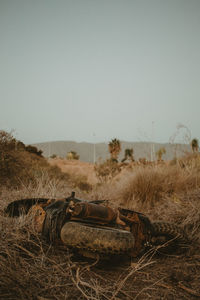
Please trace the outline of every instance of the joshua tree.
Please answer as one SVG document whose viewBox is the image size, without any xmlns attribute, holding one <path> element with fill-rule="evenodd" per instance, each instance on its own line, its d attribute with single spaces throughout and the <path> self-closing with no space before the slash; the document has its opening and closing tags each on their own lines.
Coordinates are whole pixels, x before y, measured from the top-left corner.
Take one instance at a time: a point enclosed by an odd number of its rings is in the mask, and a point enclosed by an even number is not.
<svg viewBox="0 0 200 300">
<path fill-rule="evenodd" d="M 164 147 L 162 148 L 161 148 L 156 152 L 157 160 L 160 161 L 162 160 L 163 153 L 164 155 L 166 153 L 166 149 Z"/>
<path fill-rule="evenodd" d="M 69 160 L 79 160 L 79 155 L 74 151 L 70 151 L 69 153 L 68 151 L 66 158 Z"/>
<path fill-rule="evenodd" d="M 199 144 L 198 139 L 194 138 L 193 140 L 192 138 L 191 145 L 191 146 L 193 153 L 198 152 L 199 148 Z"/>
<path fill-rule="evenodd" d="M 116 161 L 118 160 L 118 156 L 121 150 L 121 144 L 120 140 L 119 140 L 115 138 L 116 139 L 112 139 L 109 143 L 108 145 L 110 154 L 111 154 L 111 160 Z"/>
<path fill-rule="evenodd" d="M 134 148 L 128 149 L 129 148 L 125 149 L 124 159 L 123 157 L 122 162 L 127 161 L 125 160 L 129 159 L 133 162 L 134 161 L 133 152 L 134 152 L 133 149 Z"/>
</svg>

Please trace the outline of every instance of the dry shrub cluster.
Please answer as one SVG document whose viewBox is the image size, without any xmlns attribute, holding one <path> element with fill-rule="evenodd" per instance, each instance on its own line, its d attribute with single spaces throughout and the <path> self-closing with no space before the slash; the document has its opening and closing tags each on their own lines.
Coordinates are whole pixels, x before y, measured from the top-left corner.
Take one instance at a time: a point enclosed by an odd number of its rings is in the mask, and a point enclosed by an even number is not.
<svg viewBox="0 0 200 300">
<path fill-rule="evenodd" d="M 86 176 L 75 174 L 77 175 L 66 173 L 68 172 L 62 172 L 58 166 L 49 164 L 47 160 L 42 156 L 42 152 L 35 147 L 31 146 L 25 146 L 22 142 L 18 141 L 10 134 L 4 131 L 0 131 L 0 186 L 1 188 L 5 186 L 10 187 L 18 187 L 18 188 L 29 185 L 38 187 L 41 181 L 43 185 L 46 180 L 47 187 L 50 182 L 54 181 L 59 182 L 59 185 L 70 186 L 73 188 L 78 188 L 83 191 L 88 192 L 92 189 L 92 185 L 88 181 Z"/>
<path fill-rule="evenodd" d="M 149 216 L 151 220 L 172 222 L 177 224 L 184 228 L 188 233 L 189 237 L 200 242 L 200 174 L 199 170 L 200 162 L 200 155 L 198 154 L 190 155 L 184 157 L 174 165 L 164 163 L 160 165 L 144 166 L 136 166 L 130 171 L 127 169 L 123 176 L 118 177 L 118 180 L 114 183 L 105 185 L 95 192 L 93 196 L 98 197 L 99 194 L 110 200 L 116 206 L 124 206 L 128 208 L 143 212 Z"/>
<path fill-rule="evenodd" d="M 56 178 L 60 180 L 65 180 L 65 181 L 69 179 L 69 175 L 62 173 L 58 167 L 54 166 L 50 166 L 46 160 L 42 155 L 42 152 L 35 147 L 31 146 L 26 146 L 21 142 L 16 140 L 11 134 L 4 131 L 0 131 L 0 187 L 4 186 L 19 187 L 30 182 L 35 183 L 35 179 L 42 178 L 44 173 L 48 174 L 49 178 Z"/>
<path fill-rule="evenodd" d="M 194 154 L 188 153 L 177 161 L 177 164 L 181 166 L 179 167 L 186 168 L 188 170 L 190 170 L 198 172 L 200 171 L 200 157 L 199 153 L 192 153 Z"/>
<path fill-rule="evenodd" d="M 70 182 L 73 188 L 78 188 L 83 191 L 86 192 L 88 192 L 92 190 L 92 184 L 88 183 L 88 180 L 86 176 L 82 175 L 70 175 Z"/>
<path fill-rule="evenodd" d="M 169 162 L 160 164 L 142 165 L 135 164 L 130 168 L 125 168 L 111 181 L 107 182 L 95 189 L 90 194 L 93 199 L 107 199 L 114 207 L 121 206 L 136 210 L 147 214 L 152 221 L 162 221 L 174 223 L 184 228 L 192 240 L 191 245 L 195 245 L 197 240 L 197 247 L 199 247 L 200 239 L 200 154 L 188 154 L 174 163 Z"/>
<path fill-rule="evenodd" d="M 138 201 L 145 206 L 149 206 L 157 205 L 164 198 L 189 191 L 200 187 L 200 174 L 193 170 L 184 169 L 179 166 L 165 166 L 139 167 L 132 172 L 127 177 L 122 179 L 121 186 L 121 195 L 122 199 L 125 204 L 130 204 L 131 202 Z"/>
<path fill-rule="evenodd" d="M 102 163 L 100 163 L 95 165 L 94 169 L 97 177 L 100 183 L 105 183 L 112 179 L 118 174 L 119 174 L 120 170 L 121 170 L 120 166 L 117 161 L 112 159 L 109 159 Z"/>
</svg>

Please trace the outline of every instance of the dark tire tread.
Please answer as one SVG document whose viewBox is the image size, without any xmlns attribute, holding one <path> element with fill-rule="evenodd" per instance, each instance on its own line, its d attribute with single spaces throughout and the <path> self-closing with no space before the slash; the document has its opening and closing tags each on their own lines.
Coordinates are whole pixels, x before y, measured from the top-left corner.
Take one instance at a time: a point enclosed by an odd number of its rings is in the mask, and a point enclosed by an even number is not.
<svg viewBox="0 0 200 300">
<path fill-rule="evenodd" d="M 152 223 L 152 235 L 153 237 L 164 236 L 168 238 L 169 239 L 175 239 L 177 242 L 182 243 L 187 243 L 188 241 L 188 239 L 185 234 L 183 230 L 178 226 L 177 225 L 164 222 L 154 222 L 156 223 Z"/>
<path fill-rule="evenodd" d="M 64 224 L 61 231 L 61 239 L 63 243 L 70 247 L 78 249 L 87 250 L 94 252 L 106 254 L 122 254 L 131 252 L 134 246 L 134 238 L 132 234 L 128 231 L 100 226 L 94 226 L 78 222 L 71 222 L 71 221 Z"/>
</svg>

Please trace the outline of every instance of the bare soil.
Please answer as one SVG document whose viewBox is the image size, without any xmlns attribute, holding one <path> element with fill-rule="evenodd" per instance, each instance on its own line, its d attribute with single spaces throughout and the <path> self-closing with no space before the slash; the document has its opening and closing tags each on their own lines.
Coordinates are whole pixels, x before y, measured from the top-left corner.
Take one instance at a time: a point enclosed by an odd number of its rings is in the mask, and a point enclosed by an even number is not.
<svg viewBox="0 0 200 300">
<path fill-rule="evenodd" d="M 61 172 L 67 173 L 73 176 L 84 176 L 91 185 L 95 184 L 98 182 L 97 178 L 95 174 L 94 168 L 94 164 L 80 161 L 78 160 L 71 160 L 56 158 L 52 159 L 49 159 L 48 162 L 53 166 L 57 166 L 63 171 Z"/>
</svg>

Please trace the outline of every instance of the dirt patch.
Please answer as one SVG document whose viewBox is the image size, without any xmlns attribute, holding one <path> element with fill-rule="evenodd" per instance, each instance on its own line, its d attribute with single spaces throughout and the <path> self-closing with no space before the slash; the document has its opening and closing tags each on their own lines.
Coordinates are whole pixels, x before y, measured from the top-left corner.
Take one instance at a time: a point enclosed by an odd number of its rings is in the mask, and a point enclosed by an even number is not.
<svg viewBox="0 0 200 300">
<path fill-rule="evenodd" d="M 97 178 L 95 174 L 94 168 L 94 164 L 80 161 L 76 160 L 69 160 L 56 158 L 54 159 L 50 159 L 49 161 L 50 165 L 54 166 L 58 166 L 62 171 L 62 172 L 67 173 L 73 176 L 82 176 L 86 177 L 88 182 L 93 185 L 97 183 L 98 182 Z"/>
</svg>

